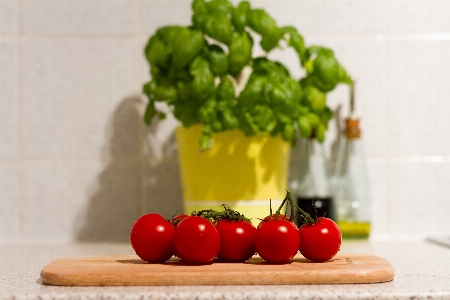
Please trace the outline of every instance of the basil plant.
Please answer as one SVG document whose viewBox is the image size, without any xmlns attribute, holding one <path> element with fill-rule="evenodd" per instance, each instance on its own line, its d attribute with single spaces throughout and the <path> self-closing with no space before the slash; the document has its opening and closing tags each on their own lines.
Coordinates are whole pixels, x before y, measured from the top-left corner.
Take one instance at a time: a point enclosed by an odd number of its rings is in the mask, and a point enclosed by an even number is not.
<svg viewBox="0 0 450 300">
<path fill-rule="evenodd" d="M 306 46 L 302 35 L 292 26 L 279 27 L 271 16 L 264 9 L 252 8 L 248 1 L 243 1 L 234 6 L 227 0 L 194 0 L 192 4 L 192 24 L 188 26 L 167 26 L 159 28 L 150 38 L 145 48 L 146 58 L 150 66 L 151 80 L 142 87 L 149 100 L 144 118 L 149 125 L 154 117 L 164 118 L 165 114 L 157 109 L 155 105 L 158 101 L 166 103 L 175 117 L 187 128 L 195 124 L 202 124 L 202 135 L 199 142 L 201 150 L 214 146 L 213 134 L 237 128 L 250 137 L 258 133 L 278 135 L 294 145 L 298 131 L 302 137 L 313 137 L 323 142 L 332 113 L 326 102 L 326 94 L 332 90 L 340 83 L 352 84 L 351 78 L 335 57 L 331 49 L 319 46 Z M 303 78 L 293 78 L 286 66 L 279 62 L 270 59 L 266 56 L 276 48 L 293 48 L 299 59 L 299 63 L 305 74 Z M 265 56 L 253 57 L 254 39 L 258 39 Z M 244 70 L 250 71 L 248 76 L 243 76 Z M 237 84 L 241 84 L 242 88 L 238 91 Z"/>
</svg>

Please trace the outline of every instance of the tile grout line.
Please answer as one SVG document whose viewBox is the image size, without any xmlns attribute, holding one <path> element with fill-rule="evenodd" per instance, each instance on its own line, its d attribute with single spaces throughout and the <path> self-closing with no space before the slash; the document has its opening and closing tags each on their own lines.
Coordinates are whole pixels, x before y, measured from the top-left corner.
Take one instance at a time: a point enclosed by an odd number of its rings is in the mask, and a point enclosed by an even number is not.
<svg viewBox="0 0 450 300">
<path fill-rule="evenodd" d="M 113 164 L 130 163 L 140 163 L 141 161 L 148 162 L 175 161 L 176 158 L 167 157 L 165 158 L 158 158 L 146 157 L 143 152 L 134 157 L 111 157 L 73 158 L 33 158 L 27 159 L 21 158 L 19 163 L 59 163 L 64 162 L 69 163 L 87 163 L 96 162 Z M 437 163 L 450 163 L 450 155 L 389 155 L 389 161 L 392 162 Z M 367 155 L 366 158 L 371 161 L 377 161 L 381 162 L 386 160 L 386 155 Z M 18 157 L 13 159 L 0 159 L 0 163 L 10 163 L 14 164 L 18 161 Z M 145 129 L 145 124 L 141 126 Z M 137 129 L 142 130 L 144 129 Z"/>
<path fill-rule="evenodd" d="M 121 35 L 119 34 L 115 35 L 109 34 L 111 35 L 103 34 L 105 35 L 97 34 L 81 34 L 77 35 L 75 34 L 69 35 L 71 34 L 63 35 L 52 35 L 21 35 L 21 39 L 25 41 L 31 41 L 29 42 L 38 41 L 58 41 L 65 40 L 69 41 L 86 40 L 123 40 L 125 39 L 130 40 L 146 36 L 143 34 L 139 35 L 135 34 L 125 34 Z M 13 41 L 15 37 L 2 36 L 4 37 L 0 37 L 0 41 Z"/>
<path fill-rule="evenodd" d="M 15 0 L 15 5 L 14 22 L 15 27 L 14 42 L 15 46 L 14 51 L 14 67 L 15 71 L 14 78 L 14 100 L 15 104 L 16 142 L 15 165 L 16 184 L 15 203 L 15 240 L 21 240 L 21 188 L 20 190 L 21 182 L 21 159 L 20 155 L 21 153 L 20 134 L 21 130 L 20 125 L 20 46 L 19 23 L 19 0 Z"/>
<path fill-rule="evenodd" d="M 80 158 L 76 159 L 70 158 L 67 159 L 63 158 L 48 158 L 50 159 L 45 158 L 27 159 L 20 159 L 20 163 L 59 163 L 63 162 L 70 163 L 88 163 L 97 162 L 113 164 L 130 163 L 139 163 L 143 158 L 145 162 L 150 162 L 173 161 L 177 159 L 171 157 L 161 158 L 157 158 L 147 157 L 144 155 L 138 156 L 126 158 L 127 157 L 104 158 L 100 157 L 96 158 Z M 15 163 L 18 159 L 0 159 L 0 163 Z M 450 157 L 449 159 L 446 161 L 450 161 Z"/>
<path fill-rule="evenodd" d="M 303 36 L 308 37 L 314 36 L 315 37 L 328 39 L 329 38 L 333 39 L 360 38 L 370 38 L 388 40 L 402 40 L 409 41 L 407 40 L 420 41 L 450 41 L 450 32 L 425 32 L 389 33 L 385 30 L 383 32 L 337 33 L 325 33 L 311 32 L 303 33 Z M 21 40 L 28 41 L 40 41 L 63 40 L 91 40 L 102 39 L 113 40 L 117 39 L 121 40 L 126 39 L 147 38 L 148 34 L 144 33 L 139 27 L 140 32 L 136 34 L 74 34 L 60 35 L 56 34 L 40 35 L 21 35 Z M 0 41 L 13 41 L 15 37 L 1 36 Z"/>
<path fill-rule="evenodd" d="M 385 115 L 385 128 L 384 145 L 385 151 L 384 155 L 385 173 L 385 187 L 384 208 L 385 218 L 384 223 L 385 229 L 384 227 L 385 234 L 389 231 L 390 223 L 390 216 L 388 207 L 389 205 L 390 183 L 388 179 L 390 173 L 388 155 L 390 149 L 389 148 L 388 127 L 389 129 L 389 113 L 387 95 L 387 45 L 387 14 L 386 16 L 387 8 L 387 0 L 383 0 L 383 21 L 384 39 L 383 50 L 384 54 L 383 63 L 383 92 Z"/>
<path fill-rule="evenodd" d="M 142 121 L 138 123 L 138 138 L 139 164 L 138 185 L 138 189 L 137 209 L 138 217 L 144 213 L 145 201 L 145 166 L 144 143 L 144 125 Z M 139 45 L 140 38 L 142 31 L 141 27 L 142 23 L 142 0 L 137 0 L 136 25 L 136 44 Z M 136 76 L 138 86 L 143 82 L 142 73 L 142 67 L 140 63 L 140 51 L 136 55 L 136 62 L 137 66 L 136 71 L 137 78 Z"/>
</svg>

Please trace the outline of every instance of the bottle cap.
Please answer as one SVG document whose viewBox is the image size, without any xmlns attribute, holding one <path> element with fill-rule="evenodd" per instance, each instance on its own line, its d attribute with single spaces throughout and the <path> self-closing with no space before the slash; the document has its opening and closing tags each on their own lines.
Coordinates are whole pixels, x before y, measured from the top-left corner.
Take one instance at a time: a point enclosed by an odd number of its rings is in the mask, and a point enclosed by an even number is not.
<svg viewBox="0 0 450 300">
<path fill-rule="evenodd" d="M 344 132 L 347 139 L 357 139 L 361 137 L 360 120 L 356 118 L 347 118 L 345 121 L 345 123 L 346 127 Z"/>
</svg>

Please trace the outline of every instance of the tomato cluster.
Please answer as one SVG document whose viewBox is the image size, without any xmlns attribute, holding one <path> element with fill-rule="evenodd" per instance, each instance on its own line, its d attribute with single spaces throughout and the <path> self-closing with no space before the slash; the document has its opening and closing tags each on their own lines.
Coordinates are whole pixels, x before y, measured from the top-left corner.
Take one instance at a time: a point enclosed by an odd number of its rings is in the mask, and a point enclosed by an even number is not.
<svg viewBox="0 0 450 300">
<path fill-rule="evenodd" d="M 137 255 L 142 259 L 150 263 L 162 263 L 174 255 L 180 258 L 183 262 L 191 264 L 205 264 L 210 262 L 215 258 L 229 262 L 243 262 L 255 255 L 255 246 L 254 242 L 256 229 L 245 217 L 236 212 L 226 208 L 225 213 L 218 213 L 211 210 L 194 213 L 190 216 L 186 215 L 179 215 L 168 221 L 158 214 L 147 214 L 142 216 L 133 224 L 130 234 L 130 242 Z M 214 223 L 209 220 L 217 218 Z M 237 216 L 233 218 L 230 214 Z"/>
<path fill-rule="evenodd" d="M 335 222 L 327 218 L 320 218 L 307 220 L 299 229 L 291 220 L 282 214 L 276 215 L 268 215 L 259 225 L 255 242 L 257 253 L 268 262 L 273 263 L 284 263 L 288 262 L 296 255 L 298 250 L 306 258 L 315 262 L 324 262 L 334 257 L 339 250 L 342 240 L 341 231 Z"/>
<path fill-rule="evenodd" d="M 299 228 L 291 221 L 291 217 L 280 214 L 281 205 L 276 213 L 265 217 L 256 228 L 241 214 L 224 206 L 225 210 L 221 212 L 210 210 L 195 212 L 190 215 L 178 215 L 170 220 L 166 220 L 159 214 L 147 214 L 140 217 L 132 226 L 130 234 L 130 242 L 137 255 L 142 259 L 150 263 L 163 263 L 174 255 L 181 259 L 184 263 L 193 264 L 208 264 L 216 258 L 226 262 L 244 262 L 257 253 L 267 262 L 279 264 L 289 262 L 299 251 L 306 258 L 315 262 L 324 262 L 334 257 L 339 250 L 342 241 L 340 229 L 333 221 L 327 218 L 320 218 L 314 219 L 300 209 L 300 215 L 305 223 Z M 289 190 L 284 202 L 290 201 L 293 208 L 293 202 Z"/>
</svg>

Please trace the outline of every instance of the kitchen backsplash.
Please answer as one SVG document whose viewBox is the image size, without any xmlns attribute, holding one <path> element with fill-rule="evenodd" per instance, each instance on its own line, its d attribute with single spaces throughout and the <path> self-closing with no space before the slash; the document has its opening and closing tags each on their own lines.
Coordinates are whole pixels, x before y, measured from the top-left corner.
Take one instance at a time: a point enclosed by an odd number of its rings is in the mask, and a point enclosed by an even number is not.
<svg viewBox="0 0 450 300">
<path fill-rule="evenodd" d="M 160 26 L 171 24 L 188 24 L 190 20 L 190 1 L 159 0 L 113 1 L 78 1 L 0 0 L 0 241 L 90 241 L 127 242 L 130 224 L 143 212 L 156 211 L 168 217 L 182 210 L 181 193 L 174 129 L 177 125 L 172 117 L 146 127 L 141 120 L 146 100 L 140 93 L 142 84 L 149 78 L 147 65 L 143 56 L 143 48 L 149 36 Z M 450 234 L 450 51 L 450 1 L 336 0 L 263 1 L 251 1 L 253 7 L 263 7 L 282 25 L 294 25 L 303 35 L 307 44 L 322 44 L 332 48 L 338 58 L 357 79 L 357 111 L 362 120 L 362 127 L 372 198 L 373 239 L 421 239 L 429 235 Z M 348 86 L 339 86 L 328 98 L 336 116 L 345 116 L 348 111 Z M 328 156 L 333 155 L 340 126 L 336 119 L 332 121 L 325 144 Z M 301 75 L 295 54 L 272 54 L 289 65 L 294 76 Z"/>
</svg>

